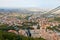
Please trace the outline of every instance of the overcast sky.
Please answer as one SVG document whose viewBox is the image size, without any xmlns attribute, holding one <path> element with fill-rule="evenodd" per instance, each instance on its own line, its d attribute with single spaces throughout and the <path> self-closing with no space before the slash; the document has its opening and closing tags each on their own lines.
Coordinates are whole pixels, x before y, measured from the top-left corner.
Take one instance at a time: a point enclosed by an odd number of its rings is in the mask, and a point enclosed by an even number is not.
<svg viewBox="0 0 60 40">
<path fill-rule="evenodd" d="M 22 8 L 20 7 L 25 8 L 33 7 L 36 8 L 34 7 L 39 8 L 56 8 L 54 7 L 60 6 L 60 0 L 0 0 L 0 8 Z"/>
</svg>

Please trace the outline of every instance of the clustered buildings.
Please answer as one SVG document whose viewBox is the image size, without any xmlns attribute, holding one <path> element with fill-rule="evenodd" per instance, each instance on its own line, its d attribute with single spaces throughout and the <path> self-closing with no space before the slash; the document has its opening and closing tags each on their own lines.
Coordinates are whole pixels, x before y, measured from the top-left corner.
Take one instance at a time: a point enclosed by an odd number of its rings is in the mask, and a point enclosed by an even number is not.
<svg viewBox="0 0 60 40">
<path fill-rule="evenodd" d="M 31 30 L 25 30 L 27 29 L 22 30 L 24 29 L 19 29 L 19 31 L 18 32 L 14 30 L 10 30 L 7 32 L 10 32 L 15 33 L 20 35 L 29 36 L 30 34 L 30 36 L 35 38 L 42 37 L 46 39 L 47 40 L 60 40 L 58 35 L 56 34 L 58 33 L 56 33 L 51 30 L 46 31 L 46 28 L 49 27 L 58 26 L 60 23 L 56 22 L 57 21 L 51 22 L 49 22 L 49 19 L 43 18 L 39 18 L 33 19 L 30 17 L 31 18 L 27 21 L 39 22 L 38 23 L 38 24 L 40 27 L 40 29 L 37 29 L 38 26 L 36 25 L 31 27 L 35 28 Z M 8 24 L 9 26 L 13 25 L 17 25 L 21 26 L 21 25 L 23 22 L 24 21 L 13 17 L 9 18 L 10 17 L 2 17 L 4 18 L 0 18 L 0 22 L 4 24 Z M 33 21 L 33 20 L 34 20 L 35 21 Z M 28 34 L 28 32 L 29 32 L 29 33 Z"/>
</svg>

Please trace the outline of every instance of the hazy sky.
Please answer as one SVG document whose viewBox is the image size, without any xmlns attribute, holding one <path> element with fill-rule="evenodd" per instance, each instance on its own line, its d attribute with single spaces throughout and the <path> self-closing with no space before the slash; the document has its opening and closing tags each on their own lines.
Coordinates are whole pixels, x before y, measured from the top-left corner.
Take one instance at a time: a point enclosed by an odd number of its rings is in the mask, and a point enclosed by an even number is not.
<svg viewBox="0 0 60 40">
<path fill-rule="evenodd" d="M 22 8 L 20 7 L 25 8 L 33 7 L 40 8 L 54 8 L 58 6 L 60 6 L 60 0 L 0 0 L 0 8 Z"/>
</svg>

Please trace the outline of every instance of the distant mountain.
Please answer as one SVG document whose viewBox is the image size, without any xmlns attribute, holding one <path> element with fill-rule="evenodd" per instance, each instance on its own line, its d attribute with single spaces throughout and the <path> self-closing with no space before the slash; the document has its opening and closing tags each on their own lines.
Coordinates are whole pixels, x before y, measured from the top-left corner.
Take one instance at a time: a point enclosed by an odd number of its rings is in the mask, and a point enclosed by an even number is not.
<svg viewBox="0 0 60 40">
<path fill-rule="evenodd" d="M 29 13 L 29 11 L 24 9 L 0 9 L 0 14 L 3 13 L 1 14 L 13 13 Z"/>
<path fill-rule="evenodd" d="M 40 14 L 38 13 L 42 14 L 46 11 L 41 11 L 40 9 L 40 11 L 35 9 L 33 9 L 37 11 L 35 11 L 24 9 L 0 9 L 0 14 L 4 14 L 13 13 L 22 13 L 26 14 L 24 13 L 29 14 L 29 13 L 32 14 Z"/>
</svg>

